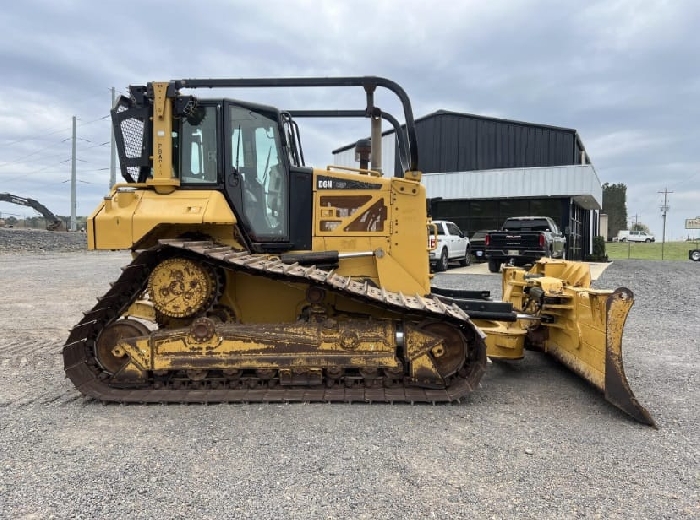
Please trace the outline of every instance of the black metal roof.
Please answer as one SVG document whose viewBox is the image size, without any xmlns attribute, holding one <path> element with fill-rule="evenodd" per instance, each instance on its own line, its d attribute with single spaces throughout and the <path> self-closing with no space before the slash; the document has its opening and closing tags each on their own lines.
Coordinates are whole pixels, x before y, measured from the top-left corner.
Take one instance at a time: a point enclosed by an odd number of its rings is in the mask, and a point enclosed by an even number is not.
<svg viewBox="0 0 700 520">
<path fill-rule="evenodd" d="M 434 118 L 448 115 L 463 118 L 474 119 L 493 122 L 501 124 L 505 124 L 523 126 L 533 128 L 552 130 L 560 132 L 574 135 L 577 142 L 581 150 L 586 150 L 578 134 L 577 130 L 553 125 L 541 124 L 527 122 L 468 113 L 450 111 L 448 110 L 440 109 L 436 111 L 415 119 L 416 124 Z M 355 142 L 354 142 L 331 151 L 334 154 L 354 148 Z M 383 136 L 394 133 L 393 128 L 382 133 Z"/>
</svg>

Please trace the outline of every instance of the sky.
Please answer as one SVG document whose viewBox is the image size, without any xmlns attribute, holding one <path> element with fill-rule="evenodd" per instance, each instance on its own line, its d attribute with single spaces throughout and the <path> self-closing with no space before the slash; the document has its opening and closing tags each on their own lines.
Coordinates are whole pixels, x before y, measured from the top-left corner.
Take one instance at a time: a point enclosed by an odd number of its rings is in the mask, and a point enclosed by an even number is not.
<svg viewBox="0 0 700 520">
<path fill-rule="evenodd" d="M 26 0 L 6 3 L 0 14 L 0 191 L 37 199 L 58 215 L 70 215 L 71 119 L 76 116 L 77 215 L 88 215 L 109 189 L 111 87 L 124 94 L 129 85 L 189 78 L 381 75 L 397 82 L 409 93 L 416 118 L 440 109 L 574 128 L 578 131 L 602 183 L 626 183 L 628 216 L 645 224 L 661 239 L 663 191 L 668 190 L 667 240 L 699 235 L 700 231 L 684 230 L 685 219 L 700 216 L 700 4 L 695 0 L 610 0 L 579 2 L 552 0 L 463 0 L 456 2 L 401 0 L 268 0 L 261 2 L 228 0 L 160 1 Z M 358 89 L 312 89 L 239 90 L 215 94 L 260 102 L 286 109 L 364 109 L 364 93 Z M 332 150 L 369 134 L 367 121 L 305 120 L 300 122 L 306 162 L 320 167 L 332 163 Z M 400 106 L 389 93 L 379 92 L 375 103 L 402 120 Z M 34 216 L 28 208 L 0 202 L 1 215 Z"/>
</svg>

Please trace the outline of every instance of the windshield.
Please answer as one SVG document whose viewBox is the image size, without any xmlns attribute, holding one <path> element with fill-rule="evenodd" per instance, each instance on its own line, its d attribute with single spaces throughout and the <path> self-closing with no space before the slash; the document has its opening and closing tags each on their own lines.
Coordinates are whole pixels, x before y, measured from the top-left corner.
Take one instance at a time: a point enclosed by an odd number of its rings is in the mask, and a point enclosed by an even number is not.
<svg viewBox="0 0 700 520">
<path fill-rule="evenodd" d="M 287 179 L 281 157 L 281 146 L 278 121 L 245 107 L 230 105 L 229 112 L 231 135 L 231 152 L 230 163 L 233 169 L 239 174 L 243 184 L 243 214 L 249 225 L 254 236 L 259 239 L 279 239 L 288 236 L 287 206 L 288 196 Z"/>
<path fill-rule="evenodd" d="M 504 227 L 504 231 L 551 231 L 548 222 L 545 220 L 510 220 L 505 222 Z"/>
</svg>

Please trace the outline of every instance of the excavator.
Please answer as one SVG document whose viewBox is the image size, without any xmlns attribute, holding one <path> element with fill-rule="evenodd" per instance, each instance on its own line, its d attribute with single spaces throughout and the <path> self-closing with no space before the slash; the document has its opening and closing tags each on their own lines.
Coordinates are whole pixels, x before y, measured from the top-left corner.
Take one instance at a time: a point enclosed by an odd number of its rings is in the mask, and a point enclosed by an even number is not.
<svg viewBox="0 0 700 520">
<path fill-rule="evenodd" d="M 46 229 L 50 231 L 66 231 L 66 226 L 63 220 L 54 215 L 50 210 L 36 200 L 34 199 L 21 197 L 8 193 L 0 193 L 0 202 L 7 202 L 18 205 L 31 207 L 42 216 L 46 223 Z"/>
<path fill-rule="evenodd" d="M 476 390 L 490 360 L 521 360 L 527 349 L 549 353 L 600 390 L 608 401 L 639 422 L 654 426 L 654 420 L 631 391 L 622 364 L 622 331 L 634 299 L 630 289 L 592 289 L 588 264 L 543 258 L 530 268 L 503 267 L 503 300 L 495 301 L 488 291 L 432 288 L 429 264 L 430 233 L 434 233 L 418 163 L 416 129 L 409 97 L 399 84 L 378 76 L 356 77 L 201 79 L 172 80 L 133 86 L 117 100 L 111 112 L 123 183 L 115 184 L 87 220 L 87 242 L 90 250 L 130 250 L 132 259 L 109 289 L 72 329 L 63 348 L 65 373 L 80 392 L 95 399 L 122 403 L 245 402 L 458 402 Z M 361 168 L 331 166 L 316 169 L 305 164 L 298 119 L 323 117 L 359 117 L 371 120 L 370 147 L 357 145 Z M 365 107 L 355 110 L 285 110 L 237 99 L 195 97 L 195 89 L 304 88 L 357 87 L 364 90 Z M 395 126 L 402 168 L 392 176 L 382 174 L 379 146 L 383 120 Z M 378 87 L 395 94 L 403 108 L 404 124 L 374 104 Z"/>
</svg>

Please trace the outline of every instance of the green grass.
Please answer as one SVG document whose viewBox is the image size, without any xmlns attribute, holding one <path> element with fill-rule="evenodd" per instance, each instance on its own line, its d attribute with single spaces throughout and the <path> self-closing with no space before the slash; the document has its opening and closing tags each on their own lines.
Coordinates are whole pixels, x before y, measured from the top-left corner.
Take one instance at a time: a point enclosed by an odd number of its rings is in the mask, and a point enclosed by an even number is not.
<svg viewBox="0 0 700 520">
<path fill-rule="evenodd" d="M 662 245 L 660 242 L 650 243 L 608 242 L 606 245 L 606 252 L 610 260 L 628 259 L 658 260 L 662 259 L 661 253 Z M 669 260 L 688 261 L 688 250 L 693 249 L 700 248 L 700 242 L 695 241 L 691 242 L 684 242 L 666 242 L 663 246 L 663 260 Z"/>
</svg>

